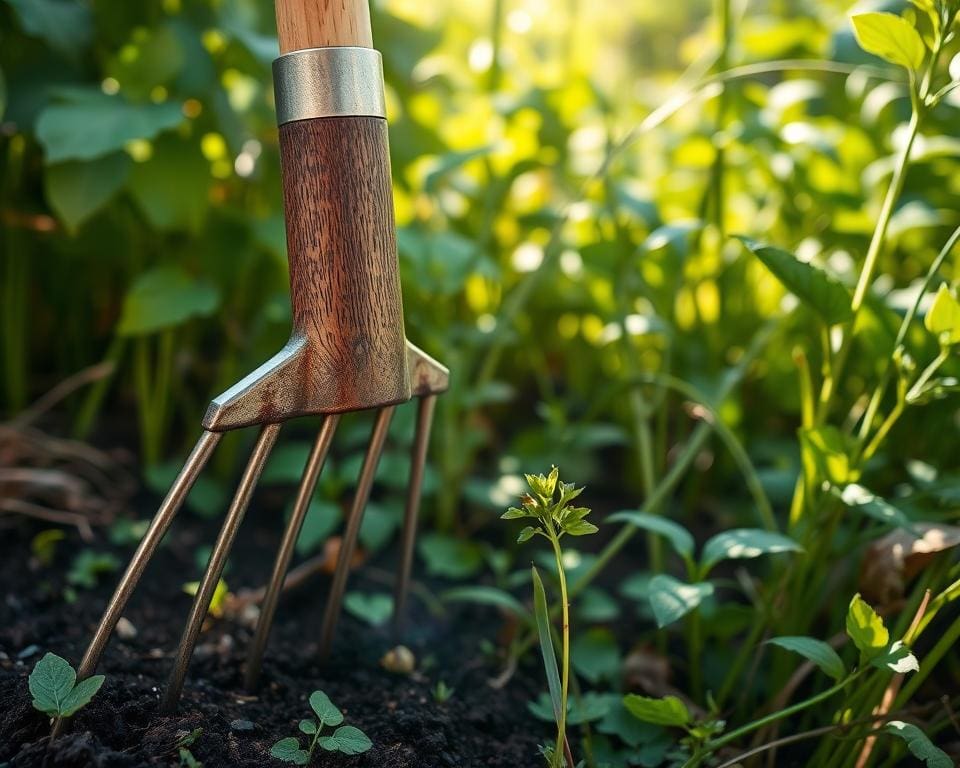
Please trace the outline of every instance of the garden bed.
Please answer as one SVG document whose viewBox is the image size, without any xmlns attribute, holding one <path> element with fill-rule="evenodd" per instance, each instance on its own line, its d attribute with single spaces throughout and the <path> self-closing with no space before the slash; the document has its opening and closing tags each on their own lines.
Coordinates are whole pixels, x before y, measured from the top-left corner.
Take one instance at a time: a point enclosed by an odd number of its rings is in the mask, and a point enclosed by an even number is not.
<svg viewBox="0 0 960 768">
<path fill-rule="evenodd" d="M 542 688 L 536 667 L 520 671 L 502 691 L 491 688 L 487 681 L 499 672 L 496 659 L 481 650 L 498 627 L 495 610 L 477 607 L 455 608 L 438 620 L 413 599 L 410 627 L 404 640 L 418 658 L 418 671 L 411 675 L 392 674 L 379 666 L 382 655 L 394 645 L 389 628 L 374 628 L 343 615 L 330 662 L 322 666 L 314 659 L 329 577 L 318 575 L 282 598 L 264 665 L 262 688 L 256 697 L 248 696 L 242 686 L 242 666 L 252 633 L 248 626 L 227 619 L 211 620 L 201 636 L 178 714 L 161 718 L 156 709 L 191 600 L 181 589 L 187 573 L 194 573 L 194 548 L 213 539 L 211 526 L 184 515 L 154 560 L 125 614 L 138 633 L 132 639 L 114 637 L 99 670 L 107 677 L 101 692 L 76 716 L 72 731 L 48 748 L 48 719 L 32 707 L 26 678 L 37 660 L 49 650 L 77 663 L 119 574 L 106 575 L 93 590 L 77 590 L 75 602 L 68 605 L 62 598 L 66 564 L 82 544 L 71 536 L 60 544 L 56 561 L 47 569 L 30 568 L 30 541 L 41 527 L 27 524 L 0 537 L 0 574 L 4 595 L 0 613 L 0 695 L 6 713 L 0 722 L 0 761 L 15 766 L 120 766 L 179 765 L 177 741 L 199 727 L 203 732 L 189 749 L 206 768 L 280 764 L 268 756 L 271 745 L 281 738 L 297 734 L 297 721 L 309 715 L 308 695 L 320 688 L 343 710 L 348 723 L 364 729 L 375 746 L 356 758 L 322 753 L 323 766 L 375 766 L 379 768 L 534 765 L 537 745 L 546 730 L 528 713 L 526 704 Z M 230 586 L 258 587 L 266 581 L 280 533 L 278 513 L 255 503 L 229 567 Z M 434 690 L 441 679 L 454 692 L 447 701 L 438 701 Z M 363 586 L 363 568 L 354 574 L 351 586 Z M 116 553 L 125 562 L 128 548 Z M 388 555 L 381 565 L 393 565 Z"/>
</svg>

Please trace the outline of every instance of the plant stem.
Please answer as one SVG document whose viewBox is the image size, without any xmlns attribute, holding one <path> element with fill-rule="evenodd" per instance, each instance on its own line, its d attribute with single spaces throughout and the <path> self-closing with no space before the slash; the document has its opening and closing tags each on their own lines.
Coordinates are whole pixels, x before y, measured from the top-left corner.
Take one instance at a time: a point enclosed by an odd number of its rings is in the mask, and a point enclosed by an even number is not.
<svg viewBox="0 0 960 768">
<path fill-rule="evenodd" d="M 547 528 L 555 557 L 561 596 L 562 616 L 561 669 L 561 701 L 556 748 L 554 754 L 554 765 L 560 768 L 565 760 L 567 706 L 569 685 L 570 639 L 569 602 L 566 577 L 562 559 L 562 553 L 558 536 L 552 523 L 548 521 Z M 575 768 L 571 762 L 569 768 Z"/>
</svg>

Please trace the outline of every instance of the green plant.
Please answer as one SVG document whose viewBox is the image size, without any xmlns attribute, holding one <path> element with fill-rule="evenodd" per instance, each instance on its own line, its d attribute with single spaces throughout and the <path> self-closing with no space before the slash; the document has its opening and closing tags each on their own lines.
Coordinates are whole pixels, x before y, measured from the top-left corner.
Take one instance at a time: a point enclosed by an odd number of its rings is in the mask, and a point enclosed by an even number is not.
<svg viewBox="0 0 960 768">
<path fill-rule="evenodd" d="M 298 765 L 308 765 L 317 746 L 329 752 L 339 752 L 346 755 L 362 754 L 372 748 L 372 742 L 361 730 L 353 726 L 340 725 L 344 722 L 343 714 L 335 707 L 326 694 L 319 690 L 313 692 L 309 698 L 310 707 L 318 720 L 306 719 L 300 720 L 298 727 L 300 731 L 310 737 L 307 749 L 301 748 L 298 738 L 288 737 L 280 740 L 271 747 L 270 755 L 280 760 Z M 323 735 L 323 728 L 336 727 L 332 734 Z"/>
<path fill-rule="evenodd" d="M 536 524 L 526 526 L 519 535 L 518 542 L 524 543 L 536 536 L 542 536 L 550 542 L 555 561 L 560 590 L 562 624 L 561 637 L 561 663 L 559 675 L 553 646 L 552 631 L 543 584 L 535 567 L 532 568 L 535 610 L 543 658 L 557 725 L 556 749 L 543 751 L 552 768 L 560 767 L 565 760 L 574 768 L 566 735 L 566 726 L 570 671 L 570 622 L 567 584 L 560 541 L 564 535 L 582 536 L 594 533 L 599 529 L 585 519 L 591 509 L 570 504 L 585 490 L 559 480 L 559 468 L 553 467 L 548 475 L 525 475 L 530 492 L 521 496 L 521 507 L 511 507 L 500 517 L 507 520 L 532 518 Z"/>
<path fill-rule="evenodd" d="M 28 683 L 34 708 L 54 718 L 69 717 L 88 704 L 99 690 L 106 678 L 102 675 L 95 675 L 79 682 L 76 679 L 76 672 L 66 660 L 48 651 L 37 663 L 28 678 Z"/>
<path fill-rule="evenodd" d="M 194 756 L 190 748 L 195 744 L 202 734 L 202 728 L 198 728 L 186 733 L 176 741 L 175 747 L 179 761 L 180 768 L 203 768 L 203 764 Z"/>
<path fill-rule="evenodd" d="M 455 693 L 455 689 L 451 688 L 444 680 L 439 680 L 433 688 L 433 697 L 435 702 L 439 704 L 443 704 L 450 700 Z"/>
</svg>

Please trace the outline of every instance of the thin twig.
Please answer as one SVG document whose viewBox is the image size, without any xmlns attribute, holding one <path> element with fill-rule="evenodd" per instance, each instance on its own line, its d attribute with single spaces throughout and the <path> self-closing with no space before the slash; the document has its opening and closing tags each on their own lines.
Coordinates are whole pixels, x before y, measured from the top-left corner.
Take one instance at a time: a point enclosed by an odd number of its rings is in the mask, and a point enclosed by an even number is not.
<svg viewBox="0 0 960 768">
<path fill-rule="evenodd" d="M 81 370 L 62 381 L 42 396 L 12 420 L 11 424 L 16 427 L 22 427 L 31 424 L 40 416 L 51 409 L 67 397 L 82 387 L 108 377 L 114 372 L 115 366 L 112 361 L 105 361 Z"/>
</svg>

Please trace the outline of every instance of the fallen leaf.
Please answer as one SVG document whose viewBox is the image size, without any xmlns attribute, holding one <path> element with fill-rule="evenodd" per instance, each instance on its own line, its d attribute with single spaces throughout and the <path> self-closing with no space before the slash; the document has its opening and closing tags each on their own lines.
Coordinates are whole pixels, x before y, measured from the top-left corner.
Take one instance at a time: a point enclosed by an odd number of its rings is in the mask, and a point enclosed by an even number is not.
<svg viewBox="0 0 960 768">
<path fill-rule="evenodd" d="M 915 524 L 912 531 L 896 529 L 871 544 L 867 550 L 861 568 L 859 583 L 861 592 L 868 601 L 877 605 L 888 605 L 904 596 L 906 584 L 926 567 L 936 554 L 956 546 L 960 545 L 960 527 L 941 524 Z"/>
</svg>

